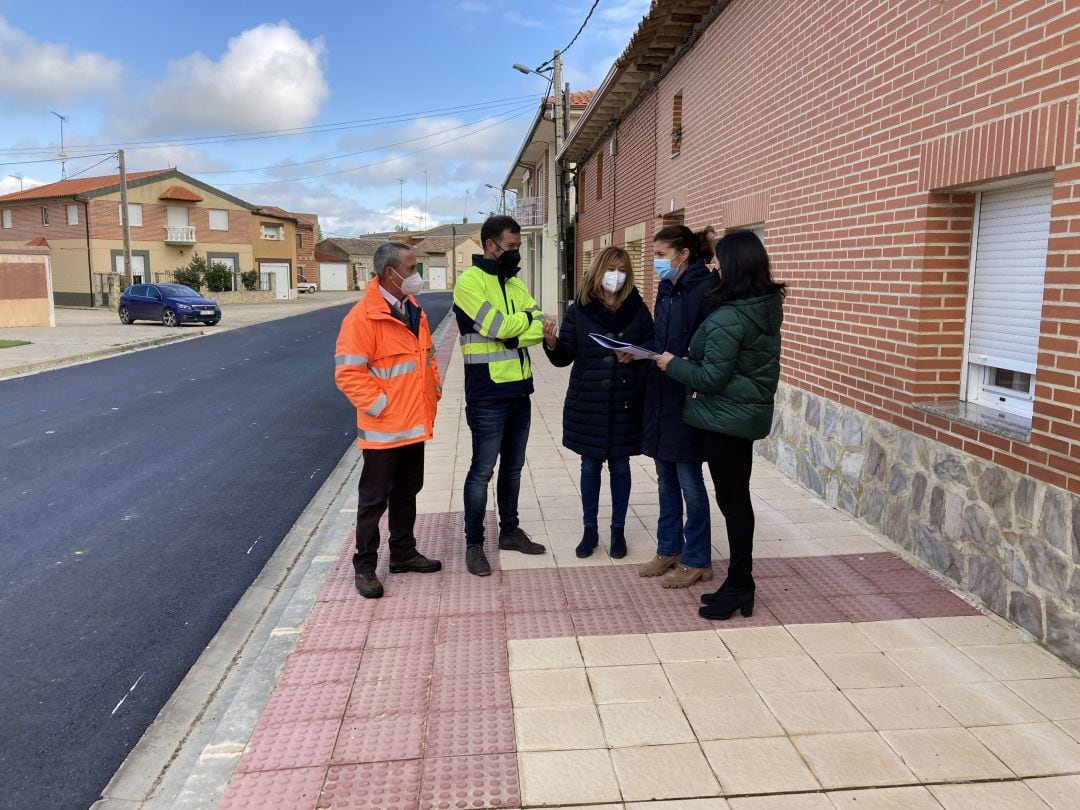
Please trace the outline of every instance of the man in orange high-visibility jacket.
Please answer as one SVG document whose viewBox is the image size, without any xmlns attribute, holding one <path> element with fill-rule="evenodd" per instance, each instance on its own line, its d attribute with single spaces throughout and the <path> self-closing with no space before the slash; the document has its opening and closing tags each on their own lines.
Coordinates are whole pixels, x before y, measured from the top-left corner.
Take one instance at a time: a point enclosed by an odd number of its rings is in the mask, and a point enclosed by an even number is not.
<svg viewBox="0 0 1080 810">
<path fill-rule="evenodd" d="M 413 296 L 422 289 L 423 281 L 417 271 L 417 260 L 408 245 L 390 242 L 379 245 L 373 256 L 375 276 L 368 284 L 364 298 L 353 307 L 342 323 L 335 350 L 335 382 L 357 409 L 358 443 L 364 454 L 360 480 L 355 553 L 353 559 L 356 589 L 365 598 L 380 598 L 384 589 L 376 573 L 380 518 L 389 507 L 389 572 L 429 573 L 441 570 L 441 562 L 427 558 L 417 551 L 414 530 L 417 495 L 422 488 L 424 473 L 424 442 L 431 438 L 441 386 L 427 318 Z"/>
</svg>

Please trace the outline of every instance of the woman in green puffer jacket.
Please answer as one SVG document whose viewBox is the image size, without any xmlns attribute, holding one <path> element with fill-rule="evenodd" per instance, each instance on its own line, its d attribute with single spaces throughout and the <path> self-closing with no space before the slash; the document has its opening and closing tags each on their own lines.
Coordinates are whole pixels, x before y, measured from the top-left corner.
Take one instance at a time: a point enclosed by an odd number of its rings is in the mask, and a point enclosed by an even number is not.
<svg viewBox="0 0 1080 810">
<path fill-rule="evenodd" d="M 769 435 L 780 368 L 781 329 L 785 284 L 772 280 L 768 255 L 758 236 L 749 231 L 737 231 L 724 236 L 716 245 L 717 281 L 707 298 L 715 308 L 690 341 L 688 358 L 677 358 L 667 352 L 657 358 L 658 367 L 687 388 L 683 417 L 687 423 L 704 431 L 706 458 L 716 493 L 716 499 L 726 521 L 730 552 L 728 575 L 718 591 L 702 596 L 701 617 L 724 620 L 739 609 L 745 617 L 752 615 L 755 587 L 752 572 L 754 517 L 750 493 L 753 441 Z"/>
</svg>

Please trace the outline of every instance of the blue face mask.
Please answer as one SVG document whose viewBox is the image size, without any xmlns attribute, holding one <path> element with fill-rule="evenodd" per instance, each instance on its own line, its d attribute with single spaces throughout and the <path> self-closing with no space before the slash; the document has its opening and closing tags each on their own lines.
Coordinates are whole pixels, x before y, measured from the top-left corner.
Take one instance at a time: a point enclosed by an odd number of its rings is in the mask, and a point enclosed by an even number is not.
<svg viewBox="0 0 1080 810">
<path fill-rule="evenodd" d="M 661 280 L 669 280 L 674 279 L 678 272 L 677 268 L 673 267 L 670 260 L 665 258 L 654 258 L 653 263 L 654 271 Z"/>
</svg>

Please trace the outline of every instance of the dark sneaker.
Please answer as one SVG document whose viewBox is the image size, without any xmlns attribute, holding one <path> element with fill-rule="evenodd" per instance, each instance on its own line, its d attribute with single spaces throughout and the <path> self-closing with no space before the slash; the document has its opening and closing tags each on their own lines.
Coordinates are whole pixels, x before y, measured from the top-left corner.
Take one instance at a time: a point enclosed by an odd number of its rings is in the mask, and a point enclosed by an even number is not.
<svg viewBox="0 0 1080 810">
<path fill-rule="evenodd" d="M 500 550 L 515 551 L 531 555 L 537 555 L 546 553 L 546 548 L 541 544 L 532 541 L 530 537 L 519 527 L 508 534 L 501 534 L 499 540 L 498 546 Z"/>
<path fill-rule="evenodd" d="M 482 546 L 478 545 L 468 545 L 466 549 L 466 564 L 468 572 L 474 575 L 483 577 L 491 575 L 491 569 Z"/>
<path fill-rule="evenodd" d="M 365 598 L 380 598 L 384 595 L 383 587 L 377 576 L 374 572 L 356 572 L 354 580 L 355 586 L 359 594 Z"/>
<path fill-rule="evenodd" d="M 390 562 L 388 570 L 392 573 L 405 573 L 409 572 L 420 573 L 431 573 L 440 571 L 442 567 L 441 561 L 429 559 L 423 555 L 418 553 L 410 559 L 400 562 Z"/>
</svg>

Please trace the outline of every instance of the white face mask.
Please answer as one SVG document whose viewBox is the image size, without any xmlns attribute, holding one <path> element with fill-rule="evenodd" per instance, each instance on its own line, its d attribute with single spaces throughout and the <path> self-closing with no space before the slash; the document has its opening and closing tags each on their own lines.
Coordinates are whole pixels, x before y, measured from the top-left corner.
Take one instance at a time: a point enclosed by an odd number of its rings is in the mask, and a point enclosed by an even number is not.
<svg viewBox="0 0 1080 810">
<path fill-rule="evenodd" d="M 406 278 L 402 278 L 395 269 L 394 273 L 399 277 L 401 289 L 403 296 L 416 295 L 420 293 L 423 289 L 423 279 L 419 273 L 414 273 Z"/>
<path fill-rule="evenodd" d="M 610 270 L 603 273 L 602 284 L 602 288 L 606 291 L 613 294 L 621 290 L 625 283 L 626 279 L 626 273 L 616 270 Z"/>
</svg>

